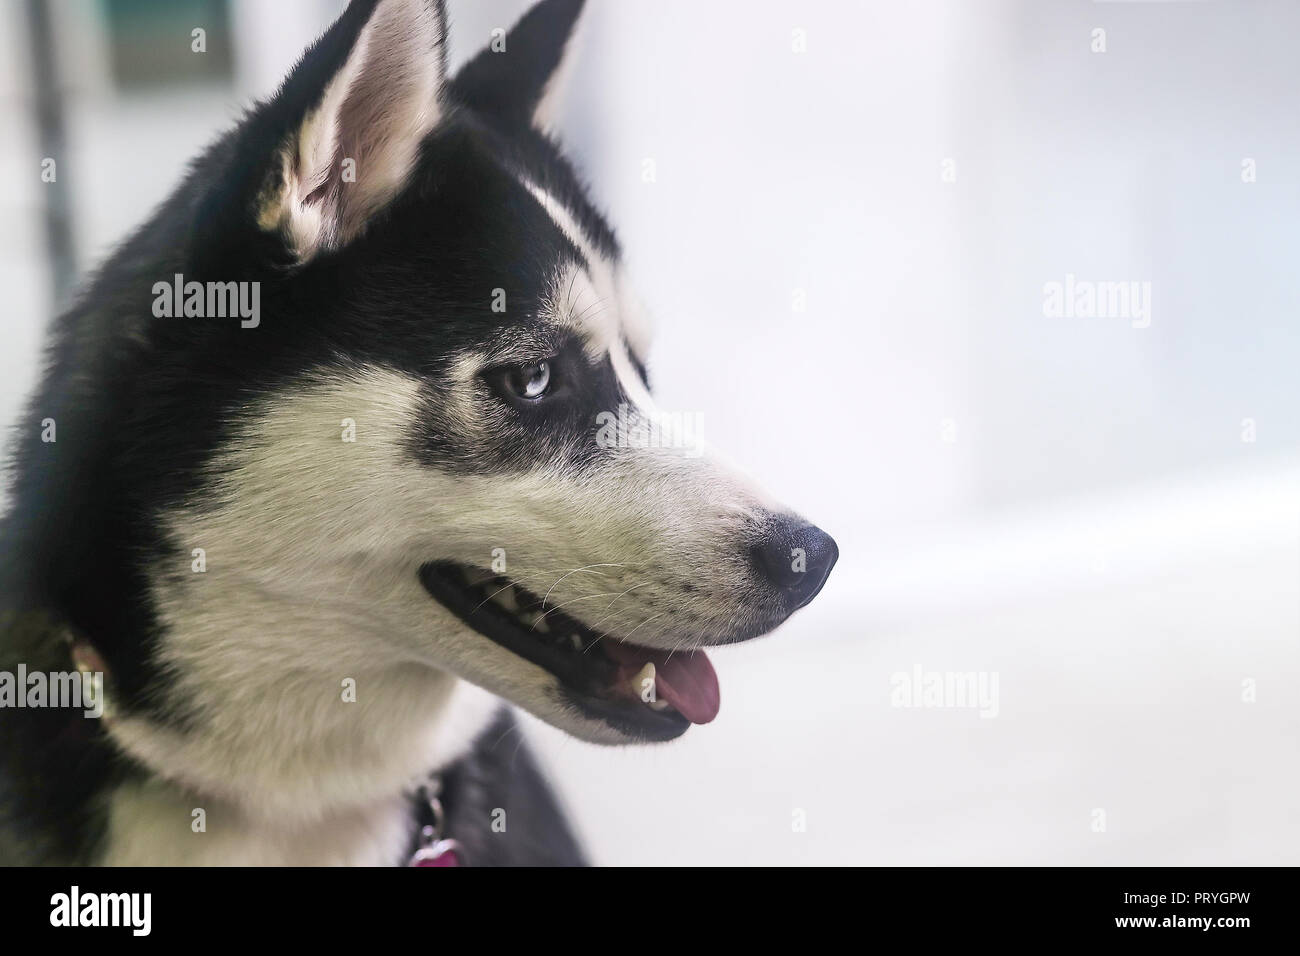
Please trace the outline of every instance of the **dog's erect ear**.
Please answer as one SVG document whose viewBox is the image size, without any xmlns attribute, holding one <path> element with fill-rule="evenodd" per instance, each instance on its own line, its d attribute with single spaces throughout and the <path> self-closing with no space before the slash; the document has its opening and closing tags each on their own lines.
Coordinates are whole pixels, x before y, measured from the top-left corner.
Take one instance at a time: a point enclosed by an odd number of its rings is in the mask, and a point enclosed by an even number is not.
<svg viewBox="0 0 1300 956">
<path fill-rule="evenodd" d="M 525 14 L 504 38 L 494 37 L 487 47 L 461 69 L 453 82 L 453 93 L 461 103 L 510 127 L 547 127 L 556 99 L 554 95 L 561 83 L 569 41 L 584 4 L 584 0 L 541 0 Z"/>
<path fill-rule="evenodd" d="M 319 251 L 340 248 L 362 232 L 370 218 L 399 192 L 416 160 L 421 141 L 437 123 L 442 112 L 441 93 L 445 77 L 445 12 L 442 0 L 354 0 L 337 22 L 306 52 L 267 109 L 279 147 L 260 170 L 253 211 L 258 228 L 283 239 L 291 256 L 301 263 Z"/>
</svg>

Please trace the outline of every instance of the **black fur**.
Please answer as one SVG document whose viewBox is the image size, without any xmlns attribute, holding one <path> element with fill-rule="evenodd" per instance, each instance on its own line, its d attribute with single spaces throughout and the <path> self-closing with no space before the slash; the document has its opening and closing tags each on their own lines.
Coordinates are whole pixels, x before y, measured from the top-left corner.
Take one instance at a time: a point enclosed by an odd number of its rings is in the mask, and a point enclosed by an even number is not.
<svg viewBox="0 0 1300 956">
<path fill-rule="evenodd" d="M 104 655 L 114 682 L 115 704 L 175 723 L 187 721 L 185 710 L 166 696 L 169 677 L 154 660 L 160 626 L 146 592 L 144 568 L 160 556 L 185 564 L 186 547 L 163 536 L 156 517 L 175 505 L 211 500 L 200 470 L 261 394 L 342 362 L 373 362 L 416 374 L 426 383 L 430 423 L 411 454 L 438 467 L 521 468 L 519 435 L 504 435 L 497 447 L 466 449 L 438 421 L 438 390 L 449 356 L 468 344 L 490 340 L 501 325 L 533 314 L 558 263 L 583 256 L 526 194 L 510 170 L 519 169 L 575 209 L 604 253 L 617 255 L 617 243 L 555 144 L 526 123 L 559 56 L 582 0 L 544 0 L 507 38 L 520 57 L 477 57 L 448 87 L 453 108 L 426 141 L 407 187 L 359 240 L 295 267 L 282 242 L 254 224 L 254 202 L 273 172 L 273 152 L 318 101 L 378 2 L 356 0 L 305 55 L 273 99 L 258 105 L 199 157 L 178 189 L 88 282 L 76 303 L 53 327 L 45 376 L 14 436 L 11 508 L 0 530 L 0 666 L 68 670 L 67 640 L 80 635 Z M 144 773 L 114 750 L 96 723 L 62 711 L 0 712 L 0 862 L 87 862 L 94 858 L 103 794 L 126 775 Z M 522 744 L 478 750 L 447 778 L 454 836 L 472 845 L 475 862 L 579 862 L 580 855 Z M 177 273 L 196 281 L 260 281 L 262 322 L 254 331 L 222 318 L 180 321 L 152 317 L 153 284 Z M 512 851 L 473 834 L 488 818 L 473 816 L 481 800 L 509 802 L 525 833 L 552 832 Z M 613 373 L 598 368 L 584 387 L 555 408 L 578 428 L 592 410 L 617 405 Z M 505 288 L 511 308 L 504 317 L 489 308 L 493 288 Z M 41 420 L 56 421 L 57 442 L 41 442 Z"/>
<path fill-rule="evenodd" d="M 446 813 L 444 836 L 460 842 L 468 865 L 481 866 L 583 866 L 588 862 L 560 806 L 521 736 L 522 732 L 510 712 L 505 710 L 481 736 L 470 755 L 441 774 L 441 799 Z M 503 822 L 505 827 L 494 830 L 485 823 L 495 818 Z M 426 820 L 425 815 L 417 812 L 417 821 Z"/>
<path fill-rule="evenodd" d="M 530 129 L 532 115 L 560 61 L 576 20 L 584 5 L 584 0 L 555 0 L 535 7 L 523 16 L 508 37 L 508 59 L 489 49 L 482 51 L 461 70 L 455 82 L 458 97 L 470 108 L 510 129 L 521 131 Z"/>
</svg>

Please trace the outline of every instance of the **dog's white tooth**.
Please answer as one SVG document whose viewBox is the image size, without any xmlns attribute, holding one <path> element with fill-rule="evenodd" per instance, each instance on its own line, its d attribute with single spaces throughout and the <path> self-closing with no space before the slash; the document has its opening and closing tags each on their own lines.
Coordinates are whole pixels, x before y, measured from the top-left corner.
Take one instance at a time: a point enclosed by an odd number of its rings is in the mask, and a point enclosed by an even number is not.
<svg viewBox="0 0 1300 956">
<path fill-rule="evenodd" d="M 550 633 L 550 628 L 543 613 L 537 610 L 524 610 L 520 612 L 520 618 L 527 627 L 536 632 L 546 634 Z"/>
<path fill-rule="evenodd" d="M 583 642 L 579 634 L 574 633 L 569 636 L 570 642 L 575 649 L 580 651 L 583 650 Z"/>
<path fill-rule="evenodd" d="M 493 595 L 493 601 L 512 613 L 517 613 L 519 609 L 517 599 L 513 585 L 508 585 L 500 589 Z"/>
<path fill-rule="evenodd" d="M 670 705 L 667 700 L 656 699 L 647 703 L 653 711 L 663 711 L 668 709 Z"/>
<path fill-rule="evenodd" d="M 632 687 L 638 698 L 652 706 L 657 701 L 655 680 L 656 676 L 656 670 L 654 662 L 647 662 L 642 668 L 632 679 Z M 648 689 L 649 699 L 645 696 Z"/>
</svg>

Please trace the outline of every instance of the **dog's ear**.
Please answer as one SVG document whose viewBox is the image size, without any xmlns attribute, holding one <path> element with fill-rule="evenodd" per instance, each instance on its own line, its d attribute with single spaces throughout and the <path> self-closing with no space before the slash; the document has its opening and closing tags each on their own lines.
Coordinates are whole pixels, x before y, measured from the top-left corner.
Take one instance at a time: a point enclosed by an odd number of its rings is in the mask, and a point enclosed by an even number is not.
<svg viewBox="0 0 1300 956">
<path fill-rule="evenodd" d="M 495 36 L 488 46 L 460 70 L 452 84 L 453 93 L 459 102 L 510 127 L 545 127 L 549 124 L 563 76 L 569 42 L 584 5 L 584 0 L 541 0 L 526 13 L 504 37 Z"/>
<path fill-rule="evenodd" d="M 250 124 L 238 149 L 245 196 L 258 230 L 282 243 L 291 261 L 302 263 L 321 251 L 339 248 L 360 235 L 370 218 L 398 193 L 416 162 L 422 140 L 437 124 L 443 110 L 441 95 L 445 78 L 446 22 L 443 0 L 354 0 L 340 18 L 304 55 L 273 99 Z"/>
</svg>

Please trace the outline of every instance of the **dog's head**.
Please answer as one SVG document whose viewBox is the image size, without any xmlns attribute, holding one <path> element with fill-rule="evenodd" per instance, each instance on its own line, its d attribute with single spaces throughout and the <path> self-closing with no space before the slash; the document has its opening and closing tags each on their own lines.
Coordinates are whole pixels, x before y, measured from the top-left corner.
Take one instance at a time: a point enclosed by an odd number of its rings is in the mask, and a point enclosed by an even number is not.
<svg viewBox="0 0 1300 956">
<path fill-rule="evenodd" d="M 648 333 L 629 290 L 616 239 L 541 126 L 582 0 L 544 0 L 452 78 L 444 75 L 445 12 L 434 0 L 356 0 L 267 102 L 221 148 L 221 170 L 196 206 L 187 281 L 260 280 L 257 324 L 218 318 L 158 320 L 148 334 L 189 357 L 163 400 L 213 414 L 199 488 L 168 497 L 158 516 L 171 547 L 153 568 L 151 594 L 167 636 L 160 652 L 176 673 L 231 674 L 250 658 L 269 668 L 328 662 L 337 675 L 451 672 L 582 738 L 606 742 L 670 739 L 716 715 L 720 692 L 703 647 L 741 641 L 769 632 L 818 593 L 838 555 L 829 536 L 761 495 L 700 442 L 688 422 L 655 408 L 646 372 Z"/>
</svg>

